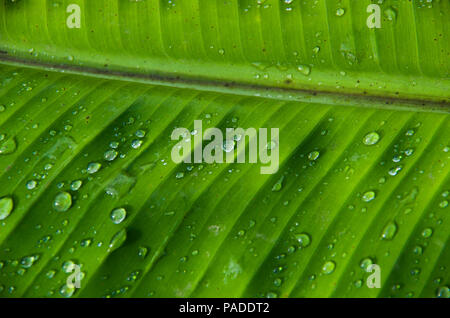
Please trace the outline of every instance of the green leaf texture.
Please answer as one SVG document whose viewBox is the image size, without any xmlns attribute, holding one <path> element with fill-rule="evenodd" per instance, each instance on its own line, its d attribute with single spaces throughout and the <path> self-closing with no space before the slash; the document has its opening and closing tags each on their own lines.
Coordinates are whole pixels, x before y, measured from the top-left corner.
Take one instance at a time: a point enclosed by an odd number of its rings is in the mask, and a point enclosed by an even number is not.
<svg viewBox="0 0 450 318">
<path fill-rule="evenodd" d="M 162 1 L 0 0 L 0 297 L 449 297 L 450 221 L 448 202 L 450 187 L 449 48 L 449 1 L 382 1 L 382 29 L 369 29 L 366 24 L 368 1 L 182 0 Z M 203 121 L 203 131 L 208 128 L 279 128 L 279 170 L 274 174 L 260 174 L 261 163 L 174 163 L 170 154 L 177 141 L 170 140 L 173 129 L 186 126 L 195 140 L 194 119 Z M 81 289 L 66 289 L 69 264 L 82 264 Z M 368 288 L 366 267 L 372 263 L 381 266 L 381 288 Z M 81 6 L 81 28 L 70 29 L 66 25 L 69 4 Z M 193 141 L 192 149 L 203 146 Z"/>
</svg>

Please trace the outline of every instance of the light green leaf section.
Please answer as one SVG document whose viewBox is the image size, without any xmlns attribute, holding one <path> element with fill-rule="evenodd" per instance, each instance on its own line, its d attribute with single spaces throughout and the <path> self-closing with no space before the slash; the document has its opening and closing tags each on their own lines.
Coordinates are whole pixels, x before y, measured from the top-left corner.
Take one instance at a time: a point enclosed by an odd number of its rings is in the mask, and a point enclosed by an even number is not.
<svg viewBox="0 0 450 318">
<path fill-rule="evenodd" d="M 366 24 L 368 1 L 230 1 L 185 0 L 159 1 L 1 0 L 0 5 L 0 231 L 0 297 L 448 297 L 450 248 L 449 243 L 450 140 L 449 95 L 449 1 L 382 1 L 382 29 L 369 29 Z M 194 120 L 202 120 L 204 128 L 279 128 L 279 171 L 273 175 L 260 173 L 261 163 L 174 163 L 170 154 L 177 141 L 170 140 L 173 129 L 186 126 L 192 134 L 192 149 L 207 145 L 195 143 Z M 81 289 L 65 287 L 70 263 L 82 265 Z M 373 263 L 381 266 L 381 288 L 368 288 L 366 267 Z M 81 29 L 67 28 L 68 4 L 81 6 Z"/>
</svg>

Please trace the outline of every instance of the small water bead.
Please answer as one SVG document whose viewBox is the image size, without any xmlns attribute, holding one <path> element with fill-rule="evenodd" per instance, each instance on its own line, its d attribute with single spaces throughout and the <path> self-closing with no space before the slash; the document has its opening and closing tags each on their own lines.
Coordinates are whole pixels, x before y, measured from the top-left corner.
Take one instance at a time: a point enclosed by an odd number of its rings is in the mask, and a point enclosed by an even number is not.
<svg viewBox="0 0 450 318">
<path fill-rule="evenodd" d="M 369 202 L 375 199 L 376 195 L 377 194 L 373 191 L 368 191 L 363 194 L 362 199 L 365 202 Z"/>
<path fill-rule="evenodd" d="M 397 14 L 395 10 L 391 7 L 387 8 L 384 12 L 384 16 L 385 16 L 387 20 L 391 21 L 395 21 L 397 16 Z"/>
<path fill-rule="evenodd" d="M 137 132 L 136 130 L 135 136 L 139 138 L 141 138 L 145 137 L 146 133 L 144 130 L 138 130 Z"/>
<path fill-rule="evenodd" d="M 35 180 L 31 180 L 27 182 L 26 187 L 29 190 L 35 189 L 37 185 L 37 181 Z"/>
<path fill-rule="evenodd" d="M 72 297 L 75 291 L 75 286 L 73 284 L 69 286 L 66 284 L 65 284 L 60 288 L 59 292 L 62 296 L 68 298 Z"/>
<path fill-rule="evenodd" d="M 56 272 L 55 270 L 50 270 L 46 273 L 46 277 L 49 279 L 51 279 L 55 276 Z"/>
<path fill-rule="evenodd" d="M 9 138 L 11 139 L 8 139 L 0 141 L 0 155 L 7 155 L 12 153 L 15 152 L 16 148 L 17 148 L 17 144 L 14 138 Z M 1 137 L 0 140 L 2 139 Z"/>
<path fill-rule="evenodd" d="M 376 132 L 371 132 L 367 134 L 366 134 L 363 139 L 363 143 L 368 146 L 374 145 L 378 143 L 380 139 L 380 135 Z"/>
<path fill-rule="evenodd" d="M 140 246 L 138 249 L 138 256 L 142 258 L 145 258 L 147 256 L 148 252 L 148 248 L 143 246 Z"/>
<path fill-rule="evenodd" d="M 418 246 L 415 247 L 413 251 L 414 254 L 418 255 L 422 255 L 423 253 L 423 249 L 422 247 L 418 245 Z"/>
<path fill-rule="evenodd" d="M 308 154 L 308 158 L 310 161 L 314 161 L 318 159 L 320 155 L 319 151 L 313 151 Z"/>
<path fill-rule="evenodd" d="M 284 176 L 283 176 L 273 185 L 272 190 L 273 192 L 277 192 L 281 190 L 282 189 L 283 179 L 284 181 Z"/>
<path fill-rule="evenodd" d="M 274 286 L 279 287 L 282 285 L 282 279 L 280 278 L 276 278 L 273 282 Z"/>
<path fill-rule="evenodd" d="M 119 142 L 115 141 L 111 141 L 113 142 L 110 142 L 109 146 L 113 149 L 117 149 L 119 146 Z"/>
<path fill-rule="evenodd" d="M 363 259 L 362 259 L 360 263 L 360 267 L 365 271 L 367 271 L 368 267 L 374 263 L 372 259 L 370 258 L 365 258 Z"/>
<path fill-rule="evenodd" d="M 310 245 L 311 241 L 311 237 L 306 233 L 295 234 L 295 238 L 299 244 L 300 247 L 303 248 L 304 248 Z"/>
<path fill-rule="evenodd" d="M 125 209 L 123 208 L 117 208 L 112 211 L 110 217 L 114 224 L 119 224 L 124 220 L 125 220 L 127 213 Z"/>
<path fill-rule="evenodd" d="M 24 268 L 30 268 L 39 258 L 39 256 L 37 255 L 31 255 L 29 256 L 23 257 L 20 262 L 21 266 Z"/>
<path fill-rule="evenodd" d="M 395 176 L 401 171 L 403 167 L 401 165 L 396 167 L 395 167 L 389 170 L 388 173 L 391 176 Z"/>
<path fill-rule="evenodd" d="M 112 149 L 109 149 L 111 150 L 107 150 L 104 154 L 104 159 L 108 161 L 112 161 L 116 159 L 118 155 L 118 153 L 116 150 Z"/>
<path fill-rule="evenodd" d="M 93 174 L 99 171 L 102 165 L 101 164 L 96 162 L 93 162 L 88 164 L 87 171 L 89 174 Z"/>
<path fill-rule="evenodd" d="M 298 71 L 304 75 L 307 76 L 311 73 L 311 67 L 307 65 L 299 65 L 297 68 Z"/>
<path fill-rule="evenodd" d="M 131 144 L 132 148 L 136 149 L 140 148 L 143 143 L 143 141 L 141 140 L 135 139 L 137 140 L 133 140 Z"/>
<path fill-rule="evenodd" d="M 395 236 L 397 232 L 397 224 L 393 221 L 386 225 L 382 232 L 381 237 L 382 240 L 392 240 Z"/>
<path fill-rule="evenodd" d="M 67 274 L 73 272 L 73 269 L 74 271 L 76 265 L 74 261 L 72 260 L 68 260 L 64 262 L 62 266 L 62 271 Z"/>
<path fill-rule="evenodd" d="M 235 145 L 235 141 L 233 140 L 225 140 L 223 143 L 222 148 L 224 151 L 228 153 L 234 150 Z"/>
<path fill-rule="evenodd" d="M 176 174 L 176 178 L 179 179 L 180 179 L 184 177 L 184 173 L 183 172 L 179 172 Z"/>
<path fill-rule="evenodd" d="M 431 228 L 428 228 L 424 229 L 422 233 L 422 237 L 426 238 L 430 238 L 432 235 L 433 234 L 433 230 Z"/>
<path fill-rule="evenodd" d="M 437 292 L 436 297 L 441 298 L 449 299 L 450 297 L 450 290 L 448 286 L 444 286 L 440 288 L 439 288 Z"/>
<path fill-rule="evenodd" d="M 446 208 L 448 205 L 448 201 L 446 200 L 444 200 L 440 202 L 439 205 L 440 208 Z"/>
<path fill-rule="evenodd" d="M 336 11 L 336 16 L 340 17 L 344 15 L 345 13 L 345 9 L 341 8 L 338 8 Z"/>
<path fill-rule="evenodd" d="M 14 207 L 13 199 L 10 197 L 4 197 L 0 199 L 0 220 L 3 220 L 7 218 L 11 213 Z"/>
<path fill-rule="evenodd" d="M 55 198 L 53 204 L 54 209 L 58 212 L 65 212 L 71 208 L 72 204 L 72 197 L 70 193 L 66 192 L 60 192 Z"/>
<path fill-rule="evenodd" d="M 322 267 L 322 272 L 327 275 L 333 273 L 336 267 L 336 263 L 332 261 L 326 261 Z"/>
<path fill-rule="evenodd" d="M 92 241 L 92 239 L 84 239 L 80 242 L 80 246 L 83 247 L 89 247 L 91 245 Z"/>
<path fill-rule="evenodd" d="M 77 191 L 81 188 L 82 184 L 82 181 L 80 180 L 76 180 L 71 183 L 70 187 L 72 191 Z"/>
<path fill-rule="evenodd" d="M 413 136 L 415 134 L 415 130 L 414 129 L 410 129 L 406 131 L 405 135 L 408 136 Z"/>
<path fill-rule="evenodd" d="M 108 248 L 108 252 L 111 252 L 117 249 L 118 248 L 126 241 L 127 235 L 126 229 L 122 229 L 116 233 L 112 238 L 109 244 Z"/>
</svg>

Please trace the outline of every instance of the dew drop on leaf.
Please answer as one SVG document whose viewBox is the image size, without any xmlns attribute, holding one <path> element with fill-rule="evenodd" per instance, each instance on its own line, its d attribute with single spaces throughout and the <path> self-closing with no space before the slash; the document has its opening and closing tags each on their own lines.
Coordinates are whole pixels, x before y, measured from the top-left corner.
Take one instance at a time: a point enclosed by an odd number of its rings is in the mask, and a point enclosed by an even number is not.
<svg viewBox="0 0 450 318">
<path fill-rule="evenodd" d="M 432 236 L 433 232 L 434 231 L 430 228 L 427 228 L 423 230 L 422 235 L 424 238 L 428 238 Z"/>
<path fill-rule="evenodd" d="M 295 238 L 299 244 L 301 248 L 304 248 L 310 245 L 311 241 L 311 240 L 310 236 L 306 233 L 300 233 L 302 234 L 297 234 L 296 233 Z"/>
<path fill-rule="evenodd" d="M 11 139 L 1 140 L 0 143 L 0 155 L 7 155 L 12 153 L 16 150 L 17 146 L 16 142 L 14 138 L 9 138 Z"/>
<path fill-rule="evenodd" d="M 331 261 L 328 261 L 324 263 L 322 267 L 322 272 L 327 275 L 333 273 L 336 267 L 336 266 L 335 262 Z"/>
<path fill-rule="evenodd" d="M 70 193 L 66 192 L 62 192 L 58 194 L 57 195 L 54 200 L 53 205 L 54 209 L 59 212 L 65 212 L 71 207 L 72 203 L 72 197 Z"/>
<path fill-rule="evenodd" d="M 363 194 L 362 199 L 365 202 L 369 202 L 375 199 L 376 195 L 377 194 L 373 191 L 368 191 Z"/>
<path fill-rule="evenodd" d="M 363 139 L 363 143 L 366 145 L 371 146 L 369 145 L 374 145 L 378 143 L 380 139 L 380 135 L 376 132 L 371 132 L 367 134 L 366 134 Z"/>
<path fill-rule="evenodd" d="M 123 208 L 117 208 L 112 211 L 110 217 L 113 223 L 116 224 L 120 224 L 126 217 L 127 213 L 125 209 Z"/>
<path fill-rule="evenodd" d="M 393 221 L 386 225 L 382 232 L 381 237 L 382 240 L 392 240 L 395 236 L 397 232 L 397 224 Z"/>
<path fill-rule="evenodd" d="M 111 252 L 115 250 L 121 246 L 125 241 L 127 237 L 127 233 L 125 229 L 122 229 L 116 233 L 112 238 L 109 244 L 108 248 L 108 252 Z"/>
<path fill-rule="evenodd" d="M 93 162 L 95 163 L 89 163 L 87 168 L 87 172 L 90 174 L 93 174 L 99 171 L 101 167 L 101 164 L 99 163 Z"/>
<path fill-rule="evenodd" d="M 14 207 L 14 204 L 12 198 L 8 197 L 5 197 L 0 199 L 0 220 L 3 220 L 7 218 L 11 213 Z"/>
<path fill-rule="evenodd" d="M 108 161 L 112 161 L 116 159 L 118 154 L 119 153 L 115 150 L 112 149 L 108 150 L 104 153 L 104 159 Z"/>
</svg>

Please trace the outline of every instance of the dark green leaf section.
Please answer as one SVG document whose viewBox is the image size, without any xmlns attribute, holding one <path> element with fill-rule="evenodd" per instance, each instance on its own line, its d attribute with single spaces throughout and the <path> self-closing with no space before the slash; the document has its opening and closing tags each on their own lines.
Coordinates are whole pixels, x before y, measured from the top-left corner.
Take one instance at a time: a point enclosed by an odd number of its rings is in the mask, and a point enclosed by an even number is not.
<svg viewBox="0 0 450 318">
<path fill-rule="evenodd" d="M 85 276 L 74 296 L 89 297 L 213 297 L 217 296 L 278 297 L 334 297 L 354 296 L 435 297 L 449 285 L 449 156 L 449 113 L 403 111 L 306 102 L 294 102 L 99 79 L 6 66 L 0 66 L 0 147 L 12 140 L 14 150 L 0 155 L 0 198 L 12 198 L 14 207 L 10 215 L 0 221 L 0 297 L 59 297 L 69 275 L 63 269 L 68 260 L 81 265 Z M 280 170 L 274 175 L 260 175 L 261 164 L 175 164 L 170 157 L 175 142 L 170 139 L 174 127 L 186 127 L 192 132 L 194 120 L 202 119 L 204 130 L 208 127 L 276 128 L 280 129 Z M 360 267 L 363 260 L 381 265 L 381 289 L 367 288 L 366 281 L 368 274 Z M 73 202 L 65 213 L 54 210 L 55 198 L 61 193 L 69 193 Z M 111 211 L 124 208 L 128 214 L 123 222 L 116 224 L 111 220 Z M 365 145 L 364 138 L 375 131 L 381 139 L 373 145 Z M 117 150 L 117 156 L 110 162 L 105 152 Z M 75 181 L 83 182 L 78 190 Z"/>
<path fill-rule="evenodd" d="M 137 80 L 185 86 L 200 85 L 205 89 L 231 87 L 242 92 L 251 89 L 263 92 L 267 89 L 280 88 L 288 91 L 287 96 L 295 96 L 298 91 L 328 92 L 449 102 L 450 46 L 449 34 L 450 22 L 450 2 L 446 0 L 425 1 L 387 0 L 383 1 L 359 0 L 288 1 L 274 0 L 94 0 L 44 0 L 22 1 L 0 0 L 0 60 L 10 63 L 18 62 L 76 72 L 130 78 Z M 380 6 L 380 28 L 370 29 L 366 23 L 370 14 L 367 10 L 370 3 Z M 66 20 L 73 21 L 73 4 L 80 7 L 80 28 L 69 28 Z"/>
</svg>

